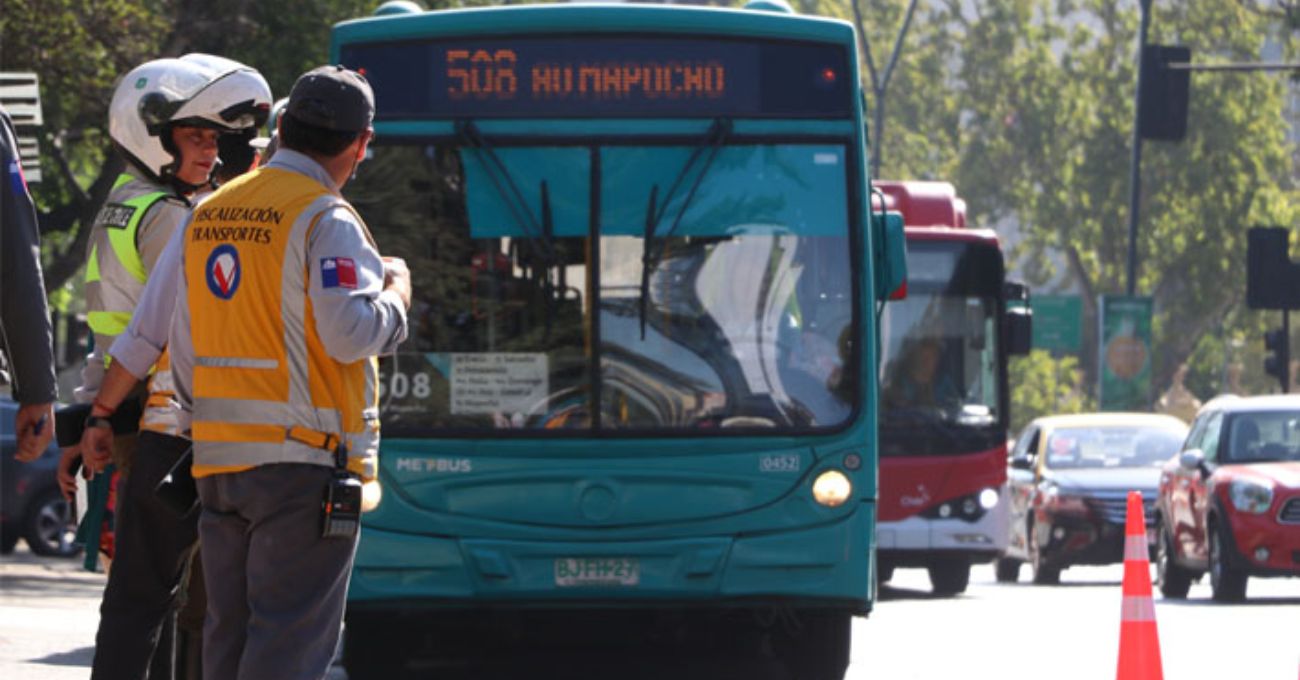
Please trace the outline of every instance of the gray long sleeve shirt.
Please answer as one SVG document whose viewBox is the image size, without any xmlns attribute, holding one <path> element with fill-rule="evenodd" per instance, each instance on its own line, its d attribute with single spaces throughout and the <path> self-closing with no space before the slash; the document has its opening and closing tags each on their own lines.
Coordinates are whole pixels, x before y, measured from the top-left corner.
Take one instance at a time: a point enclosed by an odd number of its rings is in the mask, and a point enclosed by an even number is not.
<svg viewBox="0 0 1300 680">
<path fill-rule="evenodd" d="M 307 251 L 309 294 L 315 315 L 317 332 L 327 352 L 338 361 L 346 363 L 394 351 L 407 336 L 406 309 L 399 295 L 383 289 L 383 265 L 379 254 L 371 244 L 353 213 L 341 207 L 326 211 L 311 234 Z M 135 377 L 143 379 L 168 344 L 177 398 L 186 413 L 191 409 L 194 355 L 187 298 L 187 286 L 183 272 L 184 236 L 190 228 L 188 219 L 174 234 L 159 257 L 128 328 L 113 344 L 109 354 Z M 303 174 L 338 193 L 338 188 L 323 168 L 308 156 L 286 149 L 279 149 L 268 166 Z M 357 287 L 323 286 L 318 266 L 324 260 L 341 256 L 352 258 L 356 265 Z"/>
<path fill-rule="evenodd" d="M 52 346 L 52 328 L 45 294 L 40 257 L 39 232 L 35 207 L 22 174 L 16 137 L 9 114 L 0 109 L 0 166 L 4 173 L 3 185 L 0 189 L 0 337 L 13 378 L 15 400 L 23 404 L 42 404 L 56 401 L 57 393 Z"/>
</svg>

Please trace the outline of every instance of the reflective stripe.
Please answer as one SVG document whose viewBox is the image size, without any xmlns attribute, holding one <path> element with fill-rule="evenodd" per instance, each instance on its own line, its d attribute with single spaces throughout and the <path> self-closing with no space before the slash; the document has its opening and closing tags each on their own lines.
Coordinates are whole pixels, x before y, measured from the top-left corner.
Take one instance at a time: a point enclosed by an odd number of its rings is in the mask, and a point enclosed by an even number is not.
<svg viewBox="0 0 1300 680">
<path fill-rule="evenodd" d="M 295 423 L 322 423 L 318 430 L 337 432 L 342 431 L 341 416 L 338 410 L 313 407 L 309 404 L 297 404 L 260 400 L 208 398 L 195 398 L 193 407 L 196 414 L 201 414 L 204 421 L 246 424 L 276 424 L 286 428 Z"/>
<path fill-rule="evenodd" d="M 312 403 L 308 371 L 309 355 L 307 346 L 306 307 L 308 294 L 306 272 L 312 266 L 307 261 L 308 236 L 318 217 L 331 206 L 340 203 L 340 199 L 330 194 L 324 194 L 311 202 L 296 218 L 291 229 L 283 256 L 281 290 L 283 294 L 281 309 L 286 357 L 289 369 L 289 401 L 295 403 Z M 317 429 L 327 429 L 323 425 Z"/>
<path fill-rule="evenodd" d="M 205 467 L 242 467 L 250 465 L 249 460 L 255 460 L 257 465 L 276 463 L 303 463 L 331 467 L 335 465 L 332 453 L 294 440 L 286 440 L 279 443 L 259 442 L 196 441 L 194 448 L 194 465 Z M 347 467 L 368 480 L 376 477 L 377 462 L 373 456 L 357 456 L 350 453 Z"/>
<path fill-rule="evenodd" d="M 367 360 L 367 364 L 364 370 L 365 379 L 364 394 L 364 402 L 365 408 L 362 413 L 363 420 L 370 420 L 375 421 L 379 420 L 377 387 L 378 379 L 377 362 L 373 360 Z"/>
<path fill-rule="evenodd" d="M 1153 600 L 1151 596 L 1125 596 L 1122 600 L 1122 622 L 1156 622 L 1156 615 Z"/>
<path fill-rule="evenodd" d="M 159 394 L 170 396 L 175 393 L 175 388 L 173 376 L 170 368 L 162 370 L 158 370 L 160 364 L 155 364 L 153 373 L 148 384 L 150 395 Z"/>
<path fill-rule="evenodd" d="M 1128 535 L 1125 539 L 1125 544 L 1124 561 L 1149 561 L 1149 552 L 1147 538 L 1145 535 L 1136 536 L 1132 535 Z"/>
<path fill-rule="evenodd" d="M 332 454 L 323 450 L 290 440 L 286 440 L 278 443 L 257 442 L 196 441 L 194 449 L 194 465 L 220 467 L 249 465 L 252 460 L 257 465 L 276 463 L 305 463 L 333 467 L 334 463 Z"/>
<path fill-rule="evenodd" d="M 143 429 L 179 437 L 182 436 L 179 418 L 179 406 L 174 404 L 166 406 L 151 406 L 146 408 L 139 425 Z"/>
<path fill-rule="evenodd" d="M 380 434 L 378 430 L 359 433 L 351 433 L 347 435 L 347 439 L 350 459 L 358 457 L 373 460 L 377 458 L 380 439 Z"/>
<path fill-rule="evenodd" d="M 239 357 L 196 357 L 195 362 L 197 366 L 216 368 L 244 368 L 273 370 L 279 367 L 279 360 Z"/>
</svg>

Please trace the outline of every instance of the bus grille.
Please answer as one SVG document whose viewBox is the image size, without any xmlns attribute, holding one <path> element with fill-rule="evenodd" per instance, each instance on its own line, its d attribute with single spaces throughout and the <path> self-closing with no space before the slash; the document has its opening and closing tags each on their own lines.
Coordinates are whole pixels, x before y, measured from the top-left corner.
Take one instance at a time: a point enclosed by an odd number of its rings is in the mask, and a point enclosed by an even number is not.
<svg viewBox="0 0 1300 680">
<path fill-rule="evenodd" d="M 1126 523 L 1127 503 L 1127 492 L 1089 492 L 1087 502 L 1094 514 L 1108 523 L 1122 525 Z M 1155 492 L 1143 492 L 1143 507 L 1145 523 L 1149 526 L 1154 526 Z"/>
<path fill-rule="evenodd" d="M 1278 521 L 1282 523 L 1293 524 L 1300 524 L 1300 496 L 1289 500 L 1281 509 L 1278 516 Z"/>
</svg>

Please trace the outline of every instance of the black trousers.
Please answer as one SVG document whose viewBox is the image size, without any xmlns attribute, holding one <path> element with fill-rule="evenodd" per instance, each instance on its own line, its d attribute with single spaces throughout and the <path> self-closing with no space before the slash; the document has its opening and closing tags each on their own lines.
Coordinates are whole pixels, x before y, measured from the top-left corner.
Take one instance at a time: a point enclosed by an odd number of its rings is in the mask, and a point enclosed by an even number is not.
<svg viewBox="0 0 1300 680">
<path fill-rule="evenodd" d="M 191 444 L 185 439 L 147 431 L 140 434 L 134 459 L 120 489 L 115 526 L 115 552 L 101 606 L 91 680 L 171 680 L 172 670 L 170 631 L 173 609 L 188 560 L 197 542 L 197 526 L 199 515 L 197 508 L 183 517 L 157 499 L 154 489 Z M 159 652 L 151 667 L 156 647 Z"/>
</svg>

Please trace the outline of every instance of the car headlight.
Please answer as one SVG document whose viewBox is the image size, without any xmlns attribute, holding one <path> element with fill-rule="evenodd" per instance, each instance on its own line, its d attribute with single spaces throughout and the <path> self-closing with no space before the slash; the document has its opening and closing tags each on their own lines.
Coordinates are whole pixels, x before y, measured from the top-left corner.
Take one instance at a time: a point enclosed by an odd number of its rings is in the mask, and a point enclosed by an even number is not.
<svg viewBox="0 0 1300 680">
<path fill-rule="evenodd" d="M 1063 492 L 1056 484 L 1051 484 L 1044 491 L 1044 507 L 1056 514 L 1062 514 L 1085 515 L 1089 513 L 1089 509 L 1084 497 L 1068 492 Z"/>
<path fill-rule="evenodd" d="M 1250 480 L 1234 480 L 1229 486 L 1229 497 L 1234 507 L 1241 512 L 1257 514 L 1266 512 L 1272 503 L 1274 494 L 1272 487 Z"/>
<path fill-rule="evenodd" d="M 819 474 L 814 481 L 812 488 L 812 494 L 817 503 L 829 507 L 837 507 L 847 501 L 852 492 L 852 484 L 846 475 L 838 470 L 828 470 Z"/>
</svg>

